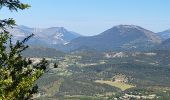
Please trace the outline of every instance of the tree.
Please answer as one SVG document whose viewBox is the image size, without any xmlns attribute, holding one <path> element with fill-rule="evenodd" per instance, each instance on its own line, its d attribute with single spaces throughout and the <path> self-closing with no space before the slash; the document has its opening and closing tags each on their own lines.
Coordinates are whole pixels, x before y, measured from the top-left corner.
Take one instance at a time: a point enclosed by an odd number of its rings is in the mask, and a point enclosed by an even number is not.
<svg viewBox="0 0 170 100">
<path fill-rule="evenodd" d="M 56 63 L 54 63 L 54 68 L 58 68 L 58 64 Z"/>
<path fill-rule="evenodd" d="M 23 51 L 28 48 L 28 45 L 25 45 L 25 41 L 26 43 L 33 35 L 33 34 L 27 37 L 23 40 L 22 41 L 18 41 L 14 44 L 12 41 L 12 37 L 9 33 L 6 28 L 8 27 L 12 27 L 17 24 L 15 24 L 15 20 L 14 20 L 11 18 L 8 19 L 0 20 L 0 100 L 25 100 L 30 99 L 33 95 L 34 94 L 38 92 L 38 86 L 35 84 L 34 84 L 37 79 L 44 73 L 48 64 L 48 62 L 44 59 L 41 60 L 40 63 L 35 64 L 34 65 L 32 60 L 28 58 L 25 58 L 21 55 L 22 51 Z M 28 4 L 24 4 L 22 3 L 18 0 L 0 0 L 0 10 L 2 7 L 6 7 L 9 8 L 10 11 L 14 11 L 23 10 L 30 7 Z"/>
</svg>

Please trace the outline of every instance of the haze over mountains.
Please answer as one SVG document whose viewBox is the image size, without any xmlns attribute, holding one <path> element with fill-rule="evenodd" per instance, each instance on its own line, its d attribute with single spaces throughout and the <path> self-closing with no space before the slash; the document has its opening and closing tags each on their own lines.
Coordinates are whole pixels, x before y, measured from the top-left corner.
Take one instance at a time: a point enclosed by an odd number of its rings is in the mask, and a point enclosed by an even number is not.
<svg viewBox="0 0 170 100">
<path fill-rule="evenodd" d="M 40 46 L 44 47 L 53 48 L 65 51 L 71 51 L 83 49 L 94 50 L 101 51 L 122 50 L 149 50 L 154 47 L 156 46 L 165 44 L 163 41 L 169 38 L 170 38 L 170 31 L 168 30 L 162 32 L 156 33 L 155 33 L 151 31 L 135 25 L 119 25 L 111 28 L 97 35 L 93 36 L 82 36 L 79 34 L 75 32 L 69 31 L 63 27 L 40 28 L 31 28 L 24 26 L 17 26 L 12 29 L 10 28 L 8 29 L 13 36 L 14 36 L 14 40 L 20 40 L 32 33 L 36 34 L 35 35 L 28 43 L 32 46 Z"/>
</svg>

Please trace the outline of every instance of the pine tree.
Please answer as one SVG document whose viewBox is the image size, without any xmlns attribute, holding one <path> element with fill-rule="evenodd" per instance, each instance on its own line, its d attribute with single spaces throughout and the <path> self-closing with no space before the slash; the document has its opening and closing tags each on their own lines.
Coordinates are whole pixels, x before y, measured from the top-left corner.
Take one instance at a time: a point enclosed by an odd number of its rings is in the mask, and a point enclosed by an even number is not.
<svg viewBox="0 0 170 100">
<path fill-rule="evenodd" d="M 14 44 L 12 41 L 12 37 L 6 29 L 8 27 L 12 27 L 17 24 L 15 24 L 15 20 L 14 20 L 11 18 L 8 19 L 0 20 L 0 100 L 27 100 L 31 98 L 32 98 L 33 94 L 37 93 L 38 91 L 38 86 L 35 84 L 34 84 L 37 79 L 42 76 L 42 75 L 45 71 L 48 64 L 44 57 L 40 63 L 34 65 L 32 60 L 28 58 L 24 58 L 21 53 L 26 49 L 29 48 L 27 47 L 29 46 L 24 44 L 33 36 L 33 34 L 27 37 L 23 40 L 22 41 L 18 41 Z M 27 4 L 22 3 L 18 0 L 0 0 L 0 10 L 2 7 L 6 7 L 9 8 L 10 11 L 14 11 L 23 10 L 28 8 L 31 7 Z"/>
<path fill-rule="evenodd" d="M 54 68 L 58 68 L 58 64 L 56 63 L 54 63 Z"/>
</svg>

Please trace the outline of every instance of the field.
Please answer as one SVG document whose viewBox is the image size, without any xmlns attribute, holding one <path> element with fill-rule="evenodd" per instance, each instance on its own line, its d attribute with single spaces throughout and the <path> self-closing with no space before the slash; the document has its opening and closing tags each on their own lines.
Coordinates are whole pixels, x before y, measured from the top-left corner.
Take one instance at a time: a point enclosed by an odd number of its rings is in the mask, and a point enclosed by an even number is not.
<svg viewBox="0 0 170 100">
<path fill-rule="evenodd" d="M 97 97 L 93 96 L 89 96 L 77 95 L 72 96 L 66 95 L 64 98 L 64 100 L 105 100 L 107 98 Z"/>
<path fill-rule="evenodd" d="M 96 80 L 95 82 L 103 84 L 107 84 L 121 89 L 123 91 L 124 91 L 131 88 L 135 87 L 136 86 L 125 83 L 119 82 L 106 81 L 100 80 Z"/>
</svg>

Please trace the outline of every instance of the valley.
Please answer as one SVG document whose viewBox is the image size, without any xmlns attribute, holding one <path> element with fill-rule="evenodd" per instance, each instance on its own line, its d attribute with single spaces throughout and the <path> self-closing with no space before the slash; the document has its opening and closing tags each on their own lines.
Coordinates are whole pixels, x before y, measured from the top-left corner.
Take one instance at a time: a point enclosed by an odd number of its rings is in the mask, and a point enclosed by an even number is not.
<svg viewBox="0 0 170 100">
<path fill-rule="evenodd" d="M 36 97 L 37 100 L 105 100 L 169 100 L 170 96 L 170 62 L 169 64 L 170 56 L 170 43 L 169 39 L 163 39 L 166 33 L 161 36 L 161 34 L 150 31 L 139 26 L 133 25 L 119 25 L 111 28 L 103 32 L 98 35 L 92 36 L 82 36 L 72 32 L 68 31 L 62 27 L 53 27 L 40 30 L 37 30 L 35 36 L 29 43 L 27 44 L 31 46 L 21 54 L 25 57 L 30 58 L 35 62 L 33 63 L 39 62 L 42 58 L 46 58 L 48 60 L 49 64 L 45 73 L 40 79 L 35 82 L 38 84 L 39 92 Z M 22 26 L 18 26 L 14 31 L 22 32 L 25 35 L 36 29 Z M 21 39 L 23 38 L 16 35 L 15 34 L 14 38 Z"/>
<path fill-rule="evenodd" d="M 50 0 L 0 0 L 0 8 L 1 12 L 0 25 L 0 100 L 170 100 L 170 15 L 169 10 L 170 0 Z"/>
<path fill-rule="evenodd" d="M 41 96 L 38 98 L 45 99 L 54 99 L 58 98 L 60 100 L 64 99 L 69 100 L 82 100 L 86 99 L 91 100 L 107 100 L 105 99 L 111 100 L 114 98 L 118 98 L 122 100 L 121 98 L 144 98 L 148 100 L 148 98 L 156 100 L 161 100 L 160 98 L 167 95 L 167 97 L 170 90 L 170 81 L 169 77 L 170 69 L 169 60 L 164 60 L 165 57 L 170 57 L 170 51 L 164 52 L 160 51 L 140 52 L 85 52 L 79 51 L 81 52 L 74 52 L 67 54 L 63 57 L 48 59 L 51 63 L 57 63 L 59 68 L 55 68 L 50 65 L 46 74 L 37 81 L 40 91 Z M 161 92 L 161 96 L 157 94 Z M 159 54 L 159 58 L 157 57 Z"/>
</svg>

